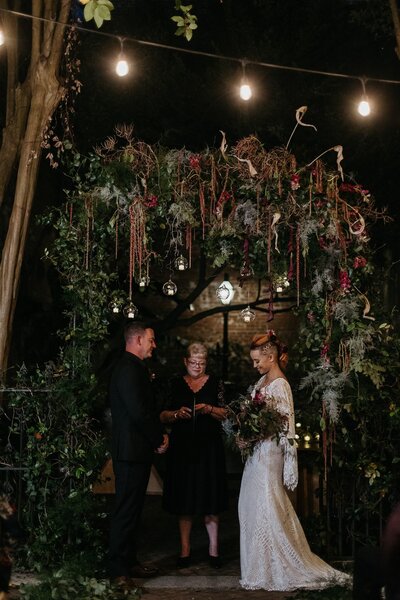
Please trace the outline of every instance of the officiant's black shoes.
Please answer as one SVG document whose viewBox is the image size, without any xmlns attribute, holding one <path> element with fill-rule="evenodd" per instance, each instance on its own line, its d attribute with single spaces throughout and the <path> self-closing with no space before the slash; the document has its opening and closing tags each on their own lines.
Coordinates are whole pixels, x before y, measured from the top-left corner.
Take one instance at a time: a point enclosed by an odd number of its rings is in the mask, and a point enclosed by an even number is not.
<svg viewBox="0 0 400 600">
<path fill-rule="evenodd" d="M 186 568 L 190 566 L 191 564 L 191 557 L 189 556 L 183 557 L 179 556 L 176 563 L 178 568 Z"/>
<path fill-rule="evenodd" d="M 222 562 L 220 556 L 213 556 L 209 555 L 208 559 L 209 565 L 213 568 L 217 569 L 221 568 L 222 564 Z"/>
</svg>

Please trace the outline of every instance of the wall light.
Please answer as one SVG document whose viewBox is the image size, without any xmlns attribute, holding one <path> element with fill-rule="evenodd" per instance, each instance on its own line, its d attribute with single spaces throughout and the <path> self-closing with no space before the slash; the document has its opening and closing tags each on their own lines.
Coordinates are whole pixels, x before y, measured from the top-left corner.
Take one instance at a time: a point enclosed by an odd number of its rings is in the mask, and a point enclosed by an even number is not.
<svg viewBox="0 0 400 600">
<path fill-rule="evenodd" d="M 216 297 L 220 300 L 222 304 L 227 305 L 231 302 L 234 296 L 235 292 L 233 287 L 229 280 L 227 275 L 225 275 L 224 281 L 219 285 L 216 291 Z"/>
</svg>

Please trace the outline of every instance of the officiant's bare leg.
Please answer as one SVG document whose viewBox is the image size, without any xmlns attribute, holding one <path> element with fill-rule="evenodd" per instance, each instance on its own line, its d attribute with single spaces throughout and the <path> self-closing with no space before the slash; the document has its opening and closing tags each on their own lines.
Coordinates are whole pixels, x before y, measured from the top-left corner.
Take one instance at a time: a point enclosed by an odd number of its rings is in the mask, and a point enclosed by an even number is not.
<svg viewBox="0 0 400 600">
<path fill-rule="evenodd" d="M 190 545 L 190 537 L 192 526 L 192 516 L 179 516 L 179 525 L 181 545 L 181 557 L 189 557 L 191 548 Z"/>
<path fill-rule="evenodd" d="M 218 535 L 219 519 L 218 515 L 206 515 L 204 519 L 205 527 L 206 527 L 209 539 L 209 555 L 215 557 L 219 555 L 218 546 Z"/>
</svg>

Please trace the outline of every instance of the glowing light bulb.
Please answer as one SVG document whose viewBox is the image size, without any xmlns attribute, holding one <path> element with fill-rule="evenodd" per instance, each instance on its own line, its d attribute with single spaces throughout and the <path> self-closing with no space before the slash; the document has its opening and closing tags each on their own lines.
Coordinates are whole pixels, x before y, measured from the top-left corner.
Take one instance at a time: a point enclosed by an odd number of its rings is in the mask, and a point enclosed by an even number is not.
<svg viewBox="0 0 400 600">
<path fill-rule="evenodd" d="M 1 29 L 0 31 L 0 46 L 4 44 L 5 40 L 3 31 Z"/>
<path fill-rule="evenodd" d="M 250 86 L 246 83 L 242 83 L 242 84 L 240 87 L 240 92 L 239 92 L 241 100 L 248 101 L 252 96 L 252 91 Z"/>
<path fill-rule="evenodd" d="M 358 106 L 358 112 L 361 116 L 365 117 L 369 115 L 371 111 L 370 105 L 367 99 L 365 98 L 362 99 L 364 100 L 361 100 Z"/>
<path fill-rule="evenodd" d="M 128 63 L 125 58 L 121 55 L 120 56 L 117 63 L 115 71 L 118 76 L 123 77 L 127 75 L 129 71 L 129 67 Z"/>
</svg>

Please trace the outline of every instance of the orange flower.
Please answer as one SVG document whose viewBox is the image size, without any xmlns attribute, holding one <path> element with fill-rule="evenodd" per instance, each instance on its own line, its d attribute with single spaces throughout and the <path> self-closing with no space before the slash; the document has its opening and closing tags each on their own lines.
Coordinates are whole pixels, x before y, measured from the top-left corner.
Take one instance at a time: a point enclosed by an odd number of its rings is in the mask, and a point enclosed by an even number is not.
<svg viewBox="0 0 400 600">
<path fill-rule="evenodd" d="M 36 432 L 34 435 L 35 439 L 37 440 L 41 440 L 43 436 L 42 435 L 40 432 Z"/>
</svg>

